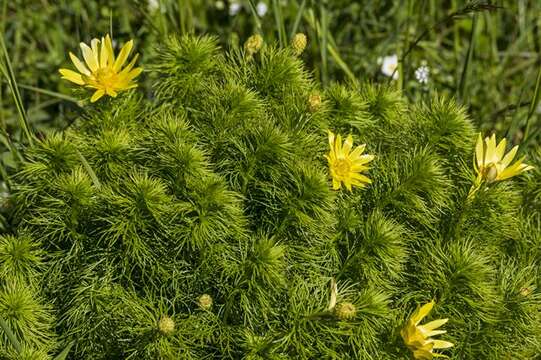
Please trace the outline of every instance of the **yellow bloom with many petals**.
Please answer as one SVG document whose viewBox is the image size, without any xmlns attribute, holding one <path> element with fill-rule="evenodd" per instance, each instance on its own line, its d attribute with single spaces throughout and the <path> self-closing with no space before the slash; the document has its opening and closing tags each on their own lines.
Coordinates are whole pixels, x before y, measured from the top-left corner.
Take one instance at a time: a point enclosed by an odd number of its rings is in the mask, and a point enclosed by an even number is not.
<svg viewBox="0 0 541 360">
<path fill-rule="evenodd" d="M 475 150 L 475 159 L 474 163 L 475 169 L 478 175 L 476 183 L 480 184 L 484 179 L 488 183 L 507 179 L 529 170 L 533 169 L 533 167 L 523 163 L 524 157 L 517 160 L 514 164 L 510 165 L 518 150 L 518 146 L 513 147 L 508 153 L 504 155 L 506 147 L 506 139 L 501 140 L 497 145 L 494 133 L 491 138 L 487 137 L 483 140 L 481 134 L 479 134 Z"/>
<path fill-rule="evenodd" d="M 435 303 L 432 301 L 417 309 L 407 322 L 403 329 L 401 331 L 401 335 L 406 345 L 413 353 L 415 359 L 424 359 L 429 360 L 435 357 L 446 357 L 445 355 L 434 353 L 433 350 L 438 349 L 445 349 L 454 346 L 453 343 L 441 340 L 432 339 L 432 336 L 434 336 L 446 333 L 446 330 L 436 330 L 445 324 L 449 319 L 441 319 L 435 320 L 423 325 L 419 325 L 423 318 L 429 314 Z"/>
<path fill-rule="evenodd" d="M 341 184 L 344 183 L 345 187 L 351 191 L 353 186 L 357 186 L 362 187 L 366 184 L 372 183 L 370 179 L 360 173 L 368 169 L 367 163 L 375 159 L 373 155 L 361 154 L 365 148 L 365 144 L 358 146 L 352 151 L 353 139 L 350 134 L 342 145 L 341 135 L 335 135 L 332 131 L 328 131 L 328 135 L 330 151 L 326 158 L 328 162 L 333 182 L 333 189 L 337 190 L 341 188 Z"/>
<path fill-rule="evenodd" d="M 91 103 L 96 101 L 105 95 L 116 97 L 118 92 L 136 87 L 138 85 L 132 81 L 143 71 L 141 67 L 133 68 L 138 57 L 137 53 L 127 66 L 124 66 L 133 47 L 133 40 L 128 41 L 122 48 L 116 58 L 114 53 L 111 38 L 107 35 L 100 40 L 96 39 L 92 39 L 90 48 L 86 43 L 80 43 L 84 61 L 83 62 L 71 52 L 69 54 L 72 61 L 78 72 L 67 69 L 58 69 L 63 78 L 79 85 L 94 89 L 96 90 L 91 98 Z"/>
</svg>

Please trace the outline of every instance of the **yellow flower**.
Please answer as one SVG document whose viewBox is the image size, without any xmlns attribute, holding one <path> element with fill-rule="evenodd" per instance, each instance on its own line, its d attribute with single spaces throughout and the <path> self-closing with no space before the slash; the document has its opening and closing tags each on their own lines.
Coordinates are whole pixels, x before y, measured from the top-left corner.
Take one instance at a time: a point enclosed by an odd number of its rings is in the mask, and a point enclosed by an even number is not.
<svg viewBox="0 0 541 360">
<path fill-rule="evenodd" d="M 106 94 L 113 97 L 117 97 L 117 92 L 137 87 L 137 84 L 132 81 L 143 71 L 140 67 L 132 69 L 138 57 L 137 53 L 128 65 L 123 68 L 132 49 L 133 45 L 133 40 L 128 41 L 122 48 L 117 58 L 115 58 L 111 38 L 107 35 L 100 40 L 96 39 L 92 39 L 90 47 L 84 43 L 80 43 L 80 45 L 85 62 L 83 62 L 72 53 L 69 53 L 70 57 L 78 72 L 67 69 L 58 69 L 63 78 L 76 84 L 88 87 L 96 90 L 91 98 L 91 102 L 95 102 Z"/>
<path fill-rule="evenodd" d="M 419 325 L 422 319 L 429 314 L 435 303 L 431 301 L 415 311 L 401 331 L 401 335 L 405 343 L 413 353 L 415 359 L 424 359 L 429 360 L 435 357 L 447 357 L 444 355 L 432 352 L 435 349 L 444 349 L 452 347 L 454 344 L 446 341 L 433 339 L 430 337 L 446 333 L 446 330 L 435 330 L 447 322 L 449 319 L 441 319 L 435 320 L 423 325 Z"/>
<path fill-rule="evenodd" d="M 510 165 L 518 150 L 518 146 L 513 147 L 504 157 L 506 145 L 506 139 L 501 140 L 496 146 L 496 138 L 494 134 L 490 138 L 486 137 L 484 141 L 480 133 L 476 145 L 474 166 L 478 175 L 477 179 L 477 183 L 481 183 L 485 179 L 488 183 L 507 179 L 534 168 L 526 164 L 522 163 L 525 157 L 520 158 L 512 165 Z"/>
<path fill-rule="evenodd" d="M 341 134 L 336 136 L 332 131 L 328 131 L 330 150 L 329 154 L 325 156 L 328 161 L 330 171 L 333 181 L 333 189 L 336 190 L 340 189 L 343 182 L 347 189 L 351 191 L 353 186 L 357 186 L 361 187 L 372 182 L 369 178 L 361 174 L 362 171 L 369 170 L 366 164 L 374 159 L 374 155 L 361 155 L 366 145 L 364 144 L 357 147 L 351 152 L 353 144 L 353 137 L 349 135 L 342 146 Z"/>
</svg>

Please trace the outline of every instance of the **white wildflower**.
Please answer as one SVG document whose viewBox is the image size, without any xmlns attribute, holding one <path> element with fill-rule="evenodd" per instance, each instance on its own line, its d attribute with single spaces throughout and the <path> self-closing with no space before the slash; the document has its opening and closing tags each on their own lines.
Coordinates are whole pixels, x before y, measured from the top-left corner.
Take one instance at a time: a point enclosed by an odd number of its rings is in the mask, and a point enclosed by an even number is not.
<svg viewBox="0 0 541 360">
<path fill-rule="evenodd" d="M 262 1 L 258 3 L 256 7 L 256 11 L 259 17 L 261 17 L 265 16 L 268 10 L 268 7 L 266 3 Z"/>
<path fill-rule="evenodd" d="M 421 65 L 420 67 L 416 69 L 414 74 L 417 81 L 422 84 L 427 84 L 429 79 L 430 70 L 428 66 L 425 65 Z"/>
<path fill-rule="evenodd" d="M 394 55 L 388 56 L 383 57 L 383 59 L 378 59 L 378 63 L 381 63 L 381 72 L 386 76 L 392 76 L 395 81 L 399 78 L 399 73 L 397 69 L 398 67 L 398 57 L 395 53 Z"/>
<path fill-rule="evenodd" d="M 229 6 L 229 14 L 230 16 L 234 16 L 238 14 L 240 11 L 242 7 L 242 6 L 240 3 L 236 2 L 231 2 Z"/>
</svg>

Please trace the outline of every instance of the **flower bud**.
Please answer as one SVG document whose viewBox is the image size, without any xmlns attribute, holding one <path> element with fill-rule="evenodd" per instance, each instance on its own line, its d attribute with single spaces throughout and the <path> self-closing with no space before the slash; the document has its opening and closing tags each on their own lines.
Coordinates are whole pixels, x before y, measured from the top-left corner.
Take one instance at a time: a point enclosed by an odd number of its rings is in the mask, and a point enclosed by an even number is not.
<svg viewBox="0 0 541 360">
<path fill-rule="evenodd" d="M 341 320 L 350 320 L 354 318 L 355 318 L 357 311 L 356 307 L 352 303 L 346 302 L 342 302 L 344 303 L 338 303 L 334 309 L 334 313 L 337 318 Z"/>
<path fill-rule="evenodd" d="M 258 34 L 254 34 L 248 38 L 244 45 L 245 50 L 248 56 L 250 57 L 252 56 L 260 50 L 263 44 L 263 40 L 262 36 Z"/>
<path fill-rule="evenodd" d="M 532 291 L 533 290 L 529 287 L 522 287 L 520 290 L 520 294 L 525 297 L 530 295 Z"/>
<path fill-rule="evenodd" d="M 293 38 L 291 45 L 294 51 L 294 52 L 297 56 L 301 55 L 304 50 L 305 50 L 307 43 L 307 38 L 305 34 L 301 33 L 296 33 Z"/>
<path fill-rule="evenodd" d="M 320 108 L 322 100 L 321 97 L 322 96 L 318 93 L 314 93 L 310 95 L 308 100 L 309 110 L 311 112 L 315 112 Z"/>
<path fill-rule="evenodd" d="M 164 335 L 170 335 L 174 332 L 175 328 L 175 324 L 172 318 L 168 316 L 164 315 L 166 316 L 162 316 L 158 322 L 158 331 Z"/>
<path fill-rule="evenodd" d="M 198 305 L 201 309 L 206 310 L 210 310 L 213 304 L 213 300 L 211 296 L 207 294 L 202 294 L 198 299 Z"/>
</svg>

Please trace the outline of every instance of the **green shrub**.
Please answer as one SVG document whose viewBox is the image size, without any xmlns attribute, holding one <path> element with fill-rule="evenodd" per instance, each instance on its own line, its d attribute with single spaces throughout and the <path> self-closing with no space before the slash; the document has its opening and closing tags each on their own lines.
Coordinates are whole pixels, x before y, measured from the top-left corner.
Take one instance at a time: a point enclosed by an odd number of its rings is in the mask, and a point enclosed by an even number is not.
<svg viewBox="0 0 541 360">
<path fill-rule="evenodd" d="M 15 327 L 22 342 L 48 350 L 74 340 L 73 359 L 212 359 L 216 358 L 279 359 L 345 358 L 366 359 L 406 359 L 412 357 L 399 332 L 417 306 L 436 299 L 435 318 L 450 318 L 442 338 L 456 345 L 444 353 L 459 359 L 530 359 L 541 351 L 539 268 L 541 253 L 538 171 L 523 177 L 523 187 L 515 179 L 488 185 L 468 199 L 475 175 L 472 164 L 476 131 L 464 111 L 449 99 L 437 98 L 425 104 L 409 104 L 393 88 L 368 84 L 334 85 L 322 91 L 291 50 L 265 46 L 250 58 L 237 51 L 222 54 L 214 38 L 173 37 L 162 45 L 153 66 L 148 66 L 155 96 L 150 101 L 134 90 L 90 105 L 69 131 L 48 135 L 28 152 L 28 160 L 17 176 L 14 194 L 20 221 L 17 234 L 0 240 L 0 258 L 15 266 L 1 267 L 0 315 Z M 367 174 L 373 183 L 361 189 L 333 191 L 324 155 L 328 152 L 328 129 L 343 135 L 353 134 L 354 144 L 367 143 L 366 153 L 377 155 Z M 20 294 L 29 306 L 13 308 L 12 294 Z M 6 338 L 0 337 L 2 351 L 11 351 Z M 337 306 L 329 306 L 334 292 Z M 18 247 L 18 254 L 5 250 Z"/>
</svg>

